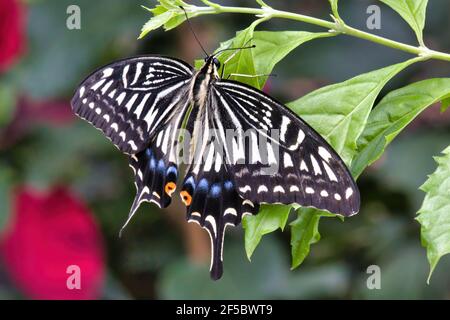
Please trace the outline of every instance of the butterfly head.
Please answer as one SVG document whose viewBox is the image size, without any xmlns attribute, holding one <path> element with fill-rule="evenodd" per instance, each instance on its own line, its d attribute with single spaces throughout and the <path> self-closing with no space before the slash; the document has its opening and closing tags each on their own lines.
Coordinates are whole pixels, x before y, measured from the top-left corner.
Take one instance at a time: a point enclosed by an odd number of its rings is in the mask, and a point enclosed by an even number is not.
<svg viewBox="0 0 450 320">
<path fill-rule="evenodd" d="M 221 65 L 219 60 L 215 57 L 213 57 L 213 62 L 216 68 L 219 69 Z"/>
<path fill-rule="evenodd" d="M 212 64 L 210 63 L 214 64 L 214 66 L 218 69 L 220 68 L 221 64 L 217 57 L 215 56 L 207 56 L 209 57 L 205 57 L 204 60 L 205 64 Z"/>
<path fill-rule="evenodd" d="M 218 79 L 219 75 L 218 71 L 221 66 L 221 63 L 215 55 L 210 55 L 212 56 L 209 56 L 204 59 L 205 63 L 202 69 L 202 70 L 205 75 L 209 75 L 210 80 L 211 79 Z"/>
</svg>

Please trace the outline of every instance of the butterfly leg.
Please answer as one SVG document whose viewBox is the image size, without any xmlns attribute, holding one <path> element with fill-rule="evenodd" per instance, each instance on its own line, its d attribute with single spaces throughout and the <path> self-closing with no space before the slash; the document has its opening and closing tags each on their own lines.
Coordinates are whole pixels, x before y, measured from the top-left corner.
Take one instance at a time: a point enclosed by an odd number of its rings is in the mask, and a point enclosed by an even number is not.
<svg viewBox="0 0 450 320">
<path fill-rule="evenodd" d="M 243 49 L 249 49 L 257 47 L 255 45 L 249 46 L 246 45 L 253 40 L 252 39 L 251 37 L 244 45 L 243 47 L 239 48 L 233 48 L 237 50 L 229 56 L 223 63 L 222 65 L 221 78 L 223 78 L 224 74 L 225 67 L 228 62 L 238 53 Z M 225 49 L 221 52 L 228 50 L 232 50 L 234 49 L 230 47 Z"/>
<path fill-rule="evenodd" d="M 275 74 L 261 74 L 251 75 L 245 74 L 231 73 L 227 76 L 227 80 L 231 77 L 233 76 L 238 77 L 254 78 L 263 77 L 274 77 L 277 75 Z"/>
</svg>

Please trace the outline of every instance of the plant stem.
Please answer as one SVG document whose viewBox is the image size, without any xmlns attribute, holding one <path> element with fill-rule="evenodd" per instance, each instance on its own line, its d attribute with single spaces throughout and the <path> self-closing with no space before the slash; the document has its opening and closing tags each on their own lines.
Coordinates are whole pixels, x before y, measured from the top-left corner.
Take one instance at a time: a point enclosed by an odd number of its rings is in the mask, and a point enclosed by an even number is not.
<svg viewBox="0 0 450 320">
<path fill-rule="evenodd" d="M 259 8 L 239 7 L 223 6 L 219 5 L 214 7 L 198 7 L 194 6 L 190 8 L 191 12 L 196 15 L 227 13 L 237 13 L 252 14 L 263 17 L 274 18 L 280 18 L 303 22 L 326 28 L 333 32 L 344 34 L 369 41 L 426 58 L 450 61 L 450 54 L 433 50 L 420 46 L 417 47 L 392 40 L 363 31 L 349 26 L 337 19 L 334 21 L 329 21 L 305 15 L 278 10 L 271 8 Z"/>
</svg>

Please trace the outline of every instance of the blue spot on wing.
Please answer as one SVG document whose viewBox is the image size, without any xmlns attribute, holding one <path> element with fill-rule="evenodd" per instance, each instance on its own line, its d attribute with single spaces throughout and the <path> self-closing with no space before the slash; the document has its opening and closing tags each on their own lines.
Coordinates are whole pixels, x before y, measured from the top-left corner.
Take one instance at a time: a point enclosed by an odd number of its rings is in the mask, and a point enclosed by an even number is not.
<svg viewBox="0 0 450 320">
<path fill-rule="evenodd" d="M 160 171 L 164 172 L 165 168 L 165 164 L 162 158 L 161 160 L 159 160 L 158 164 L 158 168 L 156 168 Z"/>
<path fill-rule="evenodd" d="M 204 178 L 200 180 L 198 184 L 198 188 L 204 191 L 206 191 L 208 188 L 208 184 L 209 186 L 207 179 Z"/>
<path fill-rule="evenodd" d="M 195 181 L 193 176 L 191 176 L 185 181 L 185 185 L 189 185 L 192 189 L 195 189 Z"/>
<path fill-rule="evenodd" d="M 214 184 L 211 188 L 210 192 L 211 196 L 216 197 L 218 197 L 221 193 L 221 186 L 218 184 Z"/>
<path fill-rule="evenodd" d="M 152 171 L 156 166 L 156 162 L 155 158 L 152 157 L 149 162 L 149 166 Z"/>
<path fill-rule="evenodd" d="M 174 166 L 170 166 L 167 170 L 167 174 L 172 174 L 172 173 L 176 175 L 177 175 L 177 168 Z"/>
<path fill-rule="evenodd" d="M 230 190 L 233 188 L 233 182 L 229 180 L 227 180 L 226 182 L 225 180 L 224 187 L 225 189 Z"/>
</svg>

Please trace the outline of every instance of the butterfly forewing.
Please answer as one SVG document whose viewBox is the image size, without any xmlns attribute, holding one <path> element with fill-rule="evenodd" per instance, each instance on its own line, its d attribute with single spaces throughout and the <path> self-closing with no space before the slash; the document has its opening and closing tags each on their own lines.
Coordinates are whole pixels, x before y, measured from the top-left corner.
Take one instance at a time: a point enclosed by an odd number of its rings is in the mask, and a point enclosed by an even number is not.
<svg viewBox="0 0 450 320">
<path fill-rule="evenodd" d="M 151 136 L 170 119 L 174 110 L 181 100 L 185 97 L 188 90 L 188 85 L 192 78 L 193 71 L 192 67 L 181 61 L 170 58 L 154 56 L 146 56 L 127 59 L 112 63 L 96 71 L 81 83 L 72 100 L 72 108 L 77 115 L 93 124 L 97 128 L 103 131 L 121 151 L 130 154 L 135 154 L 143 150 L 148 146 Z"/>
<path fill-rule="evenodd" d="M 282 203 L 286 204 L 297 203 L 303 206 L 309 206 L 348 216 L 358 213 L 360 202 L 358 189 L 349 171 L 339 156 L 320 135 L 285 106 L 263 93 L 238 82 L 221 80 L 215 83 L 211 92 L 220 122 L 232 128 L 240 128 L 242 133 L 233 137 L 223 134 L 228 140 L 227 144 L 233 147 L 228 148 L 229 170 L 233 172 L 238 192 L 245 198 L 258 203 Z"/>
</svg>

